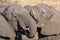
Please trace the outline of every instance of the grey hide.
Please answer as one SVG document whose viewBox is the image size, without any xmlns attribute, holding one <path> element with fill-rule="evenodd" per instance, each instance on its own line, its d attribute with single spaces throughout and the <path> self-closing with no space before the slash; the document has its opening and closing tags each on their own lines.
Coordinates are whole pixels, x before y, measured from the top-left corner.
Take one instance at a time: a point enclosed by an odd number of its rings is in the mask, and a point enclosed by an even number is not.
<svg viewBox="0 0 60 40">
<path fill-rule="evenodd" d="M 45 4 L 38 4 L 34 6 L 38 7 L 41 11 L 42 10 L 43 11 L 45 16 L 43 17 L 47 16 L 45 17 L 48 17 L 48 21 L 46 23 L 42 28 L 42 29 L 41 33 L 47 35 L 55 34 L 59 34 L 60 30 L 59 31 L 60 26 L 59 28 L 60 24 L 59 26 L 60 20 L 59 22 L 60 18 L 59 20 L 60 14 L 54 7 L 49 6 Z"/>
<path fill-rule="evenodd" d="M 38 8 L 34 6 L 27 5 L 23 8 L 26 8 L 30 13 L 30 14 L 36 22 L 38 27 L 38 24 L 41 28 L 42 23 L 45 22 L 46 22 L 46 17 L 44 20 L 43 15 L 40 15 L 44 12 L 38 9 Z"/>
<path fill-rule="evenodd" d="M 60 32 L 59 29 L 56 28 L 59 28 L 59 25 L 58 25 L 60 23 L 58 22 L 59 21 L 59 15 L 60 15 L 59 12 L 54 7 L 52 7 L 45 4 L 38 4 L 34 6 L 29 6 L 28 4 L 27 6 L 24 7 L 29 11 L 29 10 L 33 17 L 38 21 L 37 25 L 39 28 L 42 28 L 41 32 L 42 34 L 45 34 L 45 35 L 58 34 Z M 56 20 L 56 22 L 52 20 Z M 57 15 L 56 17 L 53 16 Z M 37 7 L 37 9 L 36 8 Z M 37 10 L 38 10 L 38 11 Z M 57 14 L 58 14 L 58 15 Z M 54 18 L 53 17 L 54 17 Z M 57 25 L 57 26 L 56 25 Z M 58 27 L 57 27 L 58 26 Z"/>
<path fill-rule="evenodd" d="M 37 27 L 35 20 L 30 16 L 29 12 L 24 8 L 20 6 L 17 5 L 11 5 L 10 7 L 8 7 L 8 9 L 5 12 L 6 15 L 5 15 L 8 20 L 8 21 L 15 29 L 17 29 L 17 20 L 19 22 L 19 24 L 24 30 L 27 30 L 27 28 L 26 27 L 28 27 L 29 28 L 29 35 L 30 37 L 33 37 L 37 30 L 36 26 Z M 34 29 L 34 31 L 32 29 Z M 33 27 L 33 28 L 32 28 Z"/>
<path fill-rule="evenodd" d="M 7 22 L 4 17 L 0 14 L 0 36 L 6 37 L 15 38 L 16 37 L 15 33 L 12 28 Z"/>
</svg>

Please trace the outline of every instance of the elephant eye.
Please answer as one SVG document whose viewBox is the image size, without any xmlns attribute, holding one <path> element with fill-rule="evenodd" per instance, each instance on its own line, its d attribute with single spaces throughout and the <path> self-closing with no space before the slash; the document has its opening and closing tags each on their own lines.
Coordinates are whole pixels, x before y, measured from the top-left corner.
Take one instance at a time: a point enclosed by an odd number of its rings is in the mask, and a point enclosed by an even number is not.
<svg viewBox="0 0 60 40">
<path fill-rule="evenodd" d="M 45 14 L 43 11 L 42 14 Z"/>
</svg>

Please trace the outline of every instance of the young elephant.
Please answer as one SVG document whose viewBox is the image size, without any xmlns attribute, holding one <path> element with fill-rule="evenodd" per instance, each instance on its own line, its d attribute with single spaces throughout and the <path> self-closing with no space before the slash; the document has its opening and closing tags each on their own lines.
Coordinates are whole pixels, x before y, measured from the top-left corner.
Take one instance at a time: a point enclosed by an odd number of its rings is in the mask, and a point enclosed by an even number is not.
<svg viewBox="0 0 60 40">
<path fill-rule="evenodd" d="M 15 40 L 16 35 L 15 34 L 15 33 L 12 28 L 7 22 L 4 17 L 0 14 L 0 38 L 1 36 L 4 37 L 10 37 L 10 40 Z M 1 38 L 0 40 L 2 40 Z"/>
<path fill-rule="evenodd" d="M 29 37 L 34 37 L 34 35 L 36 32 L 37 28 L 36 28 L 36 23 L 35 20 L 30 16 L 29 12 L 24 8 L 22 7 L 17 5 L 10 5 L 7 9 L 5 9 L 5 13 L 3 14 L 4 15 L 10 25 L 11 24 L 14 30 L 16 31 L 18 28 L 17 28 L 17 20 L 22 29 L 23 28 L 24 30 L 28 30 L 26 27 L 28 27 L 29 28 Z M 34 29 L 32 30 L 32 29 Z M 33 27 L 33 28 L 32 28 Z M 34 30 L 34 31 L 33 31 Z"/>
</svg>

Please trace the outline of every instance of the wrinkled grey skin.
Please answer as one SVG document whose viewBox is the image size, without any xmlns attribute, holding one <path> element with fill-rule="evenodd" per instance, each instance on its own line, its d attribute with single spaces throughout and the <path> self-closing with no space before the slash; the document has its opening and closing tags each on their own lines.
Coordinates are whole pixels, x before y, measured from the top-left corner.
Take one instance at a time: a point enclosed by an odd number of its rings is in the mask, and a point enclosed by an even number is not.
<svg viewBox="0 0 60 40">
<path fill-rule="evenodd" d="M 60 27 L 56 27 L 59 26 L 59 22 L 58 21 L 59 21 L 59 15 L 60 15 L 60 13 L 54 8 L 45 4 L 39 4 L 35 6 L 37 7 L 45 13 L 44 15 L 45 15 L 45 18 L 48 17 L 49 20 L 48 21 L 46 24 L 45 27 L 44 26 L 42 27 L 42 31 L 41 31 L 42 34 L 51 35 L 51 34 L 59 34 L 59 32 L 60 32 L 59 29 L 58 29 L 58 31 L 56 29 Z M 58 25 L 56 26 L 56 25 Z M 55 15 L 56 15 L 56 16 Z M 54 16 L 55 16 L 55 17 Z"/>
<path fill-rule="evenodd" d="M 0 31 L 2 32 L 2 34 L 0 34 L 1 36 L 4 36 L 4 37 L 10 37 L 10 40 L 15 40 L 15 37 L 16 37 L 15 31 L 12 29 L 12 26 L 8 24 L 8 22 L 6 20 L 3 16 L 1 16 L 1 13 L 2 15 L 5 15 L 5 11 L 6 9 L 9 5 L 0 5 L 0 16 L 2 17 L 0 19 L 1 19 L 0 21 L 4 23 L 4 26 L 2 24 L 0 26 L 2 25 L 3 26 L 3 28 L 2 27 Z M 5 25 L 6 25 L 6 28 L 5 28 Z M 3 40 L 2 38 L 0 40 Z M 4 29 L 3 31 L 2 29 Z M 5 31 L 6 33 L 4 33 Z M 11 33 L 10 30 L 11 30 Z M 7 34 L 7 33 L 9 33 Z M 6 40 L 4 39 L 4 40 Z M 4 22 L 3 21 L 4 21 Z M 12 35 L 13 34 L 13 35 Z"/>
<path fill-rule="evenodd" d="M 44 12 L 38 8 L 34 6 L 30 6 L 28 5 L 23 8 L 25 8 L 29 11 L 31 15 L 35 20 L 37 24 L 37 27 L 38 25 L 41 29 L 43 23 L 46 23 L 47 19 L 48 20 L 47 16 L 46 18 L 44 13 L 46 12 L 42 13 Z"/>
<path fill-rule="evenodd" d="M 59 21 L 58 23 L 59 19 L 58 14 L 59 16 L 60 15 L 58 11 L 54 8 L 45 4 L 38 4 L 34 6 L 30 6 L 28 5 L 23 8 L 27 8 L 26 9 L 31 12 L 29 13 L 33 15 L 31 16 L 35 17 L 33 18 L 38 21 L 37 26 L 40 28 L 42 28 L 41 33 L 45 35 L 47 35 L 58 34 L 60 32 L 59 29 L 57 31 L 56 29 L 60 27 L 55 26 L 57 25 L 60 26 L 58 25 Z M 53 16 L 58 15 L 56 17 Z M 56 20 L 56 24 L 55 23 Z M 37 8 L 36 9 L 36 7 L 37 7 Z M 37 10 L 38 10 L 38 11 L 37 12 Z M 55 20 L 55 21 L 54 22 L 54 20 Z M 46 28 L 46 26 L 47 26 L 47 27 Z"/>
<path fill-rule="evenodd" d="M 15 40 L 16 35 L 12 28 L 7 22 L 4 17 L 0 14 L 0 36 L 5 37 L 10 37 L 10 40 Z M 2 40 L 1 38 L 0 40 Z M 6 40 L 5 38 L 4 40 Z"/>
<path fill-rule="evenodd" d="M 25 30 L 28 30 L 26 27 L 27 27 L 29 28 L 29 35 L 30 37 L 33 37 L 36 32 L 37 28 L 36 28 L 36 23 L 33 18 L 30 16 L 29 12 L 25 8 L 22 7 L 17 5 L 10 5 L 7 9 L 7 10 L 4 9 L 5 10 L 5 13 L 3 15 L 5 16 L 10 25 L 11 24 L 14 30 L 18 30 L 18 28 L 17 28 L 17 20 L 19 22 L 19 25 Z M 34 29 L 35 31 L 33 31 L 32 29 Z M 2 12 L 2 11 L 1 11 Z M 3 12 L 4 12 L 4 11 Z M 33 27 L 33 28 L 32 27 Z M 32 30 L 32 31 L 31 31 Z"/>
</svg>

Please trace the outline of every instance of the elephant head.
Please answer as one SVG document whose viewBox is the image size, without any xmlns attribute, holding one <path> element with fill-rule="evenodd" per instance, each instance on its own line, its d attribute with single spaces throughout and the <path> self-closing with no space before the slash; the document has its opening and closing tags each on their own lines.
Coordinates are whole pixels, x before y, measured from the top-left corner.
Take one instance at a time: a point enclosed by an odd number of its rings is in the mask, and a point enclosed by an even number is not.
<svg viewBox="0 0 60 40">
<path fill-rule="evenodd" d="M 55 19 L 52 17 L 56 15 L 60 13 L 53 7 L 49 6 L 45 4 L 38 4 L 34 6 L 28 6 L 30 5 L 24 7 L 29 11 L 30 11 L 30 14 L 33 18 L 33 20 L 34 18 L 37 23 L 37 25 L 39 28 L 43 28 L 42 29 L 41 33 L 44 34 L 44 33 L 49 34 L 53 34 L 55 32 L 57 31 L 52 31 L 52 33 L 50 31 L 51 31 L 50 27 L 49 29 L 50 26 L 49 25 L 51 25 L 53 23 L 50 24 L 50 20 L 52 23 L 52 18 Z M 44 29 L 48 30 L 46 29 L 50 30 L 49 31 L 45 31 Z M 46 26 L 47 24 L 49 26 L 49 27 L 47 27 Z"/>
<path fill-rule="evenodd" d="M 60 19 L 59 18 L 60 13 L 54 7 L 49 6 L 45 4 L 38 4 L 34 6 L 39 8 L 39 9 L 42 10 L 42 13 L 43 15 L 42 16 L 43 16 L 43 19 L 45 17 L 45 20 L 47 19 L 48 21 L 46 21 L 46 24 L 42 27 L 41 33 L 46 35 L 57 34 L 59 33 L 59 26 L 58 25 L 60 25 L 58 24 Z M 58 27 L 57 26 L 58 26 Z M 57 29 L 58 28 L 58 29 Z"/>
<path fill-rule="evenodd" d="M 20 26 L 18 26 L 24 29 L 24 30 L 28 30 L 29 32 L 29 37 L 34 37 L 35 34 L 37 30 L 36 24 L 35 20 L 31 17 L 28 11 L 24 8 L 18 5 L 10 5 L 6 11 L 5 12 L 6 15 L 5 15 L 9 22 L 13 27 L 16 31 L 17 28 L 18 30 L 17 25 L 19 23 Z M 27 28 L 28 26 L 29 30 Z M 33 30 L 33 31 L 30 30 L 34 29 Z M 18 20 L 18 23 L 17 22 Z M 32 29 L 32 27 L 33 27 L 33 28 Z M 34 33 L 33 34 L 33 32 L 34 32 Z"/>
<path fill-rule="evenodd" d="M 35 6 L 29 6 L 29 5 L 26 6 L 24 8 L 26 8 L 30 12 L 30 14 L 33 17 L 33 19 L 35 19 L 36 22 L 37 22 L 37 26 L 43 26 L 45 22 L 46 23 L 53 15 L 53 14 L 48 12 L 50 10 L 49 7 L 48 8 L 47 7 L 43 7 L 42 9 L 41 7 L 39 8 L 39 7 L 37 7 L 36 5 Z M 43 6 L 44 6 L 44 5 Z M 41 9 L 40 8 L 41 8 Z"/>
</svg>

